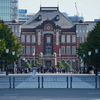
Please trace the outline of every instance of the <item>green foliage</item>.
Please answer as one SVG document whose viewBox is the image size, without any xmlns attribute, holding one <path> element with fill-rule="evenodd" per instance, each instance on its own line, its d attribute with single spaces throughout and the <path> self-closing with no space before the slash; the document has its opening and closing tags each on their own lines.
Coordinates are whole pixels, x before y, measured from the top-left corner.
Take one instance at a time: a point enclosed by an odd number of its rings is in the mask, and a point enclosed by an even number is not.
<svg viewBox="0 0 100 100">
<path fill-rule="evenodd" d="M 98 61 L 98 64 L 100 64 L 100 22 L 97 22 L 93 29 L 89 34 L 86 42 L 81 44 L 80 45 L 78 49 L 78 55 L 81 56 L 84 54 L 86 54 L 86 57 L 82 59 L 87 63 L 89 63 L 89 58 L 91 62 L 90 61 L 91 65 L 96 65 Z M 95 49 L 98 49 L 99 51 L 97 55 L 96 56 Z M 88 55 L 88 51 L 91 51 L 91 56 Z"/>
<path fill-rule="evenodd" d="M 6 45 L 4 39 L 0 39 L 0 58 L 1 56 L 1 55 L 6 48 Z"/>
<path fill-rule="evenodd" d="M 63 62 L 63 63 L 60 61 L 58 61 L 56 66 L 62 68 L 67 68 L 72 69 L 72 68 L 68 62 Z"/>
<path fill-rule="evenodd" d="M 68 62 L 65 62 L 64 64 L 65 68 L 67 68 L 72 69 L 72 68 Z"/>
<path fill-rule="evenodd" d="M 31 68 L 30 64 L 28 63 L 30 62 L 25 62 L 25 66 L 23 67 L 27 68 Z"/>
<path fill-rule="evenodd" d="M 64 68 L 64 67 L 61 61 L 58 61 L 57 63 L 57 67 Z"/>
<path fill-rule="evenodd" d="M 32 67 L 40 65 L 42 65 L 41 62 L 40 64 L 38 60 L 35 60 L 35 65 L 33 61 L 32 66 Z"/>
<path fill-rule="evenodd" d="M 6 58 L 7 60 L 6 55 L 5 49 L 9 49 L 8 58 L 8 62 L 9 64 L 16 60 L 17 58 L 17 56 L 15 55 L 16 56 L 12 55 L 12 51 L 15 51 L 16 53 L 16 54 L 20 54 L 22 52 L 21 47 L 21 43 L 17 41 L 19 40 L 17 38 L 13 33 L 11 29 L 10 29 L 8 25 L 4 24 L 4 23 L 1 19 L 0 22 L 0 39 L 3 44 L 1 45 L 3 49 L 2 53 L 1 51 L 0 54 L 1 55 L 0 58 L 1 60 L 5 60 L 6 63 Z"/>
</svg>

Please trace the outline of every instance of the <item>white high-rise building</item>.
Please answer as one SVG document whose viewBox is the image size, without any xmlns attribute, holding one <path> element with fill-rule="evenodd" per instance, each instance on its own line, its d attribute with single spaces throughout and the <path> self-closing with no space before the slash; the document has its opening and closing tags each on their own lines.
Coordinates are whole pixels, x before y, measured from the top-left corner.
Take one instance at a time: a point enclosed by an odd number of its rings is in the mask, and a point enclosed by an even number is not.
<svg viewBox="0 0 100 100">
<path fill-rule="evenodd" d="M 15 19 L 19 20 L 18 19 L 18 0 L 0 0 L 0 19 L 6 21 L 11 21 Z"/>
</svg>

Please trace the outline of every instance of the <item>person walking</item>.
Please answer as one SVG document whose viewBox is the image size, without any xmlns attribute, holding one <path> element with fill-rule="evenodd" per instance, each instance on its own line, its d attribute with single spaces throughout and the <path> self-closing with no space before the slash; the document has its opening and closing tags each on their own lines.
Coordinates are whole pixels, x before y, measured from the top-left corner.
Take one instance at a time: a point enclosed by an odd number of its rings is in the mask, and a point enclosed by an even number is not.
<svg viewBox="0 0 100 100">
<path fill-rule="evenodd" d="M 34 66 L 32 70 L 33 70 L 32 72 L 32 76 L 34 80 L 34 76 L 35 78 L 37 68 Z"/>
</svg>

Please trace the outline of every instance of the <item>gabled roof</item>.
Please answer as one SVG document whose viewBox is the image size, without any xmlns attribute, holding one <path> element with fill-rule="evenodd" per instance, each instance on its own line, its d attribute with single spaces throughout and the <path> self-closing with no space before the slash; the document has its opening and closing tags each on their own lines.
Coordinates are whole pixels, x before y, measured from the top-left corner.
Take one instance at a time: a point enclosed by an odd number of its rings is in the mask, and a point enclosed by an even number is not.
<svg viewBox="0 0 100 100">
<path fill-rule="evenodd" d="M 71 28 L 75 25 L 71 22 L 73 21 L 71 21 L 67 18 L 60 12 L 58 7 L 40 7 L 40 11 L 37 13 L 31 18 L 22 25 L 22 28 L 35 28 L 39 25 L 40 25 L 45 21 L 48 19 L 49 20 L 53 21 L 55 24 L 56 25 L 60 26 L 62 28 Z"/>
</svg>

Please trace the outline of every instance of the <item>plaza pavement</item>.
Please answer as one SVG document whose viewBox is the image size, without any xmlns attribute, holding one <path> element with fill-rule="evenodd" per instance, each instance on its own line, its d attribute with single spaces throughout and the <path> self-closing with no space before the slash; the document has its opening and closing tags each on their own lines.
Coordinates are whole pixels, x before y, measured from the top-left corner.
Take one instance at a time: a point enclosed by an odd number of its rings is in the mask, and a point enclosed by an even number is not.
<svg viewBox="0 0 100 100">
<path fill-rule="evenodd" d="M 68 73 L 70 74 L 66 73 L 68 74 L 64 73 L 44 73 L 46 74 L 37 73 L 34 79 L 33 80 L 32 73 L 27 73 L 29 74 L 10 74 L 7 76 L 3 75 L 5 74 L 1 75 L 0 73 L 0 78 L 2 77 L 6 77 L 10 76 L 11 78 L 11 88 L 13 88 L 13 77 L 15 77 L 15 83 L 14 88 L 18 89 L 27 88 L 87 88 L 94 89 L 95 87 L 95 80 L 94 76 L 96 75 L 80 74 L 74 74 Z M 0 81 L 4 80 L 2 81 L 6 82 L 1 85 L 0 83 L 0 88 L 4 87 L 5 88 L 10 85 L 6 83 L 9 82 L 5 79 L 3 79 L 1 80 Z M 79 78 L 82 77 L 86 77 L 89 76 L 91 77 L 87 80 L 91 80 L 90 81 L 86 81 L 86 78 L 84 81 L 84 78 Z M 73 76 L 73 80 L 72 84 L 73 83 L 71 87 L 71 76 L 72 78 Z M 100 83 L 99 83 L 97 84 L 97 88 L 99 88 Z M 38 82 L 38 76 L 39 78 L 39 85 Z M 43 82 L 41 81 L 44 80 Z M 99 82 L 99 79 L 98 81 Z"/>
</svg>

